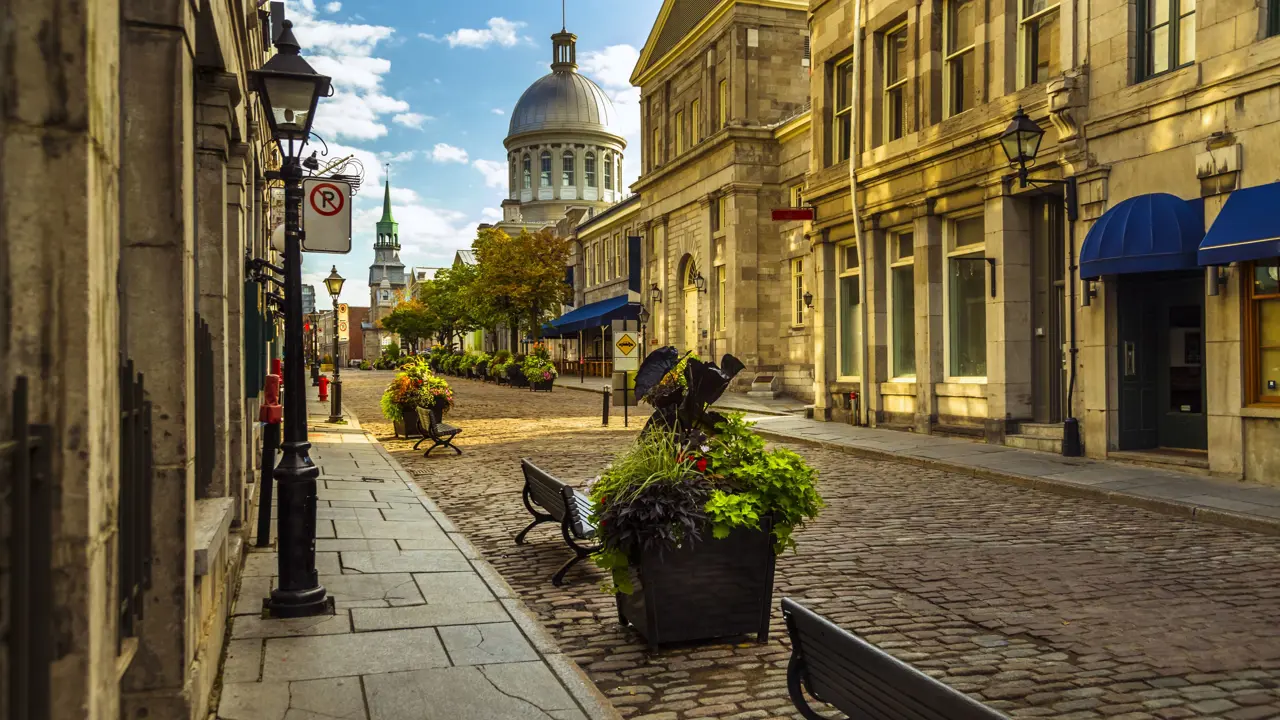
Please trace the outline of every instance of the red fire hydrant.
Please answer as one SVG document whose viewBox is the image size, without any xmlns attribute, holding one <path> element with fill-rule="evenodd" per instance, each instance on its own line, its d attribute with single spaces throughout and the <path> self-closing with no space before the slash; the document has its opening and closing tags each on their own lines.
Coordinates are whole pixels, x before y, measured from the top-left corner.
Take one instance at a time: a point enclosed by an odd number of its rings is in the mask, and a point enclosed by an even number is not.
<svg viewBox="0 0 1280 720">
<path fill-rule="evenodd" d="M 319 378 L 319 400 L 323 402 L 328 400 L 328 387 L 330 382 L 327 376 L 321 375 Z"/>
</svg>

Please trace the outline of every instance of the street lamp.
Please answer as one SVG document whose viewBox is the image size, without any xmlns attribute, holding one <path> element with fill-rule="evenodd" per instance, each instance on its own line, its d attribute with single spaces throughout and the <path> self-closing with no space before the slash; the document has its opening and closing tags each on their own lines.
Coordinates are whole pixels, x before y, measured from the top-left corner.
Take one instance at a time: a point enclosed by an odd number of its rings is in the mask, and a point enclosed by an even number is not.
<svg viewBox="0 0 1280 720">
<path fill-rule="evenodd" d="M 812 309 L 813 305 L 813 301 L 814 297 L 811 291 L 807 291 L 803 294 L 802 298 L 807 309 Z"/>
<path fill-rule="evenodd" d="M 334 265 L 329 276 L 323 281 L 332 299 L 334 314 L 334 349 L 333 358 L 334 386 L 329 423 L 342 423 L 342 417 L 340 367 L 339 321 L 339 310 L 338 299 L 345 280 L 338 274 Z"/>
<path fill-rule="evenodd" d="M 299 157 L 308 140 L 319 97 L 331 95 L 330 78 L 316 73 L 299 54 L 300 47 L 292 31 L 292 23 L 287 20 L 275 45 L 277 52 L 262 68 L 249 72 L 251 85 L 260 98 L 269 128 L 284 160 L 278 176 L 283 180 L 285 193 L 285 418 L 283 456 L 274 473 L 278 486 L 278 583 L 263 606 L 271 617 L 300 617 L 334 612 L 334 602 L 319 582 L 315 564 L 315 547 L 318 468 L 309 456 L 306 405 L 301 279 L 301 233 L 299 212 L 303 201 L 301 185 L 303 172 Z"/>
<path fill-rule="evenodd" d="M 320 317 L 320 313 L 316 312 L 309 315 L 309 322 L 305 329 L 308 331 L 308 336 L 303 340 L 309 343 L 311 354 L 311 372 L 312 386 L 319 386 L 320 362 L 318 340 L 318 324 Z"/>
<path fill-rule="evenodd" d="M 1034 165 L 1045 131 L 1019 107 L 1008 125 L 999 137 L 999 143 L 1011 167 L 1015 169 L 1020 188 L 1060 185 L 1063 189 L 1064 210 L 1068 221 L 1067 242 L 1069 256 L 1067 285 L 1070 289 L 1070 369 L 1066 401 L 1067 415 L 1063 424 L 1062 456 L 1074 457 L 1081 455 L 1082 451 L 1078 420 L 1073 416 L 1072 399 L 1074 389 L 1078 350 L 1076 346 L 1075 271 L 1074 224 L 1078 217 L 1077 182 L 1075 176 L 1062 179 L 1029 177 L 1029 166 Z M 1090 290 L 1086 288 L 1083 300 L 1085 305 L 1089 304 Z M 1013 177 L 1006 177 L 1006 192 Z M 993 296 L 995 278 L 993 273 Z"/>
<path fill-rule="evenodd" d="M 638 315 L 640 325 L 641 335 L 642 356 L 647 353 L 646 336 L 647 323 L 651 316 L 649 309 L 642 303 Z"/>
</svg>

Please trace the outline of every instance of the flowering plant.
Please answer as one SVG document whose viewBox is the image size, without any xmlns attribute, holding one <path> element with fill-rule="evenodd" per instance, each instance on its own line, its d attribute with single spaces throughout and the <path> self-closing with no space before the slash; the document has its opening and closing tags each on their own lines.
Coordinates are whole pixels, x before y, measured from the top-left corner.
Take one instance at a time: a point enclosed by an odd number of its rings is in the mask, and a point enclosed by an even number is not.
<svg viewBox="0 0 1280 720">
<path fill-rule="evenodd" d="M 414 356 L 402 364 L 399 371 L 384 392 L 380 400 L 380 406 L 385 417 L 395 422 L 403 422 L 405 408 L 421 407 L 428 408 L 439 407 L 446 413 L 453 408 L 454 399 L 452 390 L 444 379 L 432 373 L 426 359 L 420 356 Z"/>
<path fill-rule="evenodd" d="M 554 365 L 548 358 L 538 356 L 535 345 L 535 353 L 527 356 L 521 365 L 521 369 L 526 378 L 532 383 L 538 383 L 552 381 L 557 377 L 558 373 Z"/>
</svg>

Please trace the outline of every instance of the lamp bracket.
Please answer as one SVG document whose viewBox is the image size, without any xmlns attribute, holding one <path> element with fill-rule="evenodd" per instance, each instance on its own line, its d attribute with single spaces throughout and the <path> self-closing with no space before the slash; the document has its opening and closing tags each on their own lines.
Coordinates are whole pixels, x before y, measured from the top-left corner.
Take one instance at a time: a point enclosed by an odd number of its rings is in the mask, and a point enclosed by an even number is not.
<svg viewBox="0 0 1280 720">
<path fill-rule="evenodd" d="M 261 258 L 252 258 L 247 261 L 248 266 L 253 270 L 258 271 L 266 270 L 281 275 L 285 275 L 285 270 Z"/>
</svg>

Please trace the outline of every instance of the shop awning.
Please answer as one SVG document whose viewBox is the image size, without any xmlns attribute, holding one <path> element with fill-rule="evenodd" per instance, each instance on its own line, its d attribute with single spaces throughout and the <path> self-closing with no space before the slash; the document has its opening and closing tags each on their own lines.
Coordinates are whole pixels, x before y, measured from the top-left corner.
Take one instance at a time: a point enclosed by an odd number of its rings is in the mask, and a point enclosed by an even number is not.
<svg viewBox="0 0 1280 720">
<path fill-rule="evenodd" d="M 564 337 L 576 335 L 581 330 L 607 325 L 616 319 L 638 319 L 639 304 L 629 304 L 628 295 L 622 295 L 582 306 L 544 325 L 542 333 L 544 337 Z"/>
<path fill-rule="evenodd" d="M 1121 201 L 1102 215 L 1088 232 L 1081 249 L 1080 262 L 1080 278 L 1092 278 L 1106 275 L 1198 269 L 1197 252 L 1204 235 L 1203 201 L 1199 199 L 1187 201 L 1165 192 L 1137 196 Z"/>
<path fill-rule="evenodd" d="M 1280 182 L 1233 191 L 1199 246 L 1198 258 L 1200 265 L 1226 265 L 1230 263 L 1255 260 L 1280 256 Z"/>
</svg>

